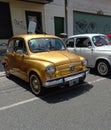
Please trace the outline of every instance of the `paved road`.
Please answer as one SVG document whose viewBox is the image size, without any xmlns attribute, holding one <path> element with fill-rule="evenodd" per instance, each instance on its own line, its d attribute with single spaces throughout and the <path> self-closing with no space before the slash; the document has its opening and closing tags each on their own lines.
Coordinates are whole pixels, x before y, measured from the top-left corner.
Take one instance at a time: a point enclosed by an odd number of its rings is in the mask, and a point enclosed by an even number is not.
<svg viewBox="0 0 111 130">
<path fill-rule="evenodd" d="M 70 87 L 71 88 L 57 89 L 53 89 L 47 90 L 45 96 L 39 97 L 34 96 L 30 91 L 29 85 L 21 80 L 15 77 L 11 78 L 13 79 L 8 79 L 4 76 L 0 76 L 0 130 L 111 130 L 111 77 L 104 78 L 96 75 L 95 73 L 91 73 L 86 79 L 85 83 L 81 85 L 78 85 L 78 88 Z"/>
</svg>

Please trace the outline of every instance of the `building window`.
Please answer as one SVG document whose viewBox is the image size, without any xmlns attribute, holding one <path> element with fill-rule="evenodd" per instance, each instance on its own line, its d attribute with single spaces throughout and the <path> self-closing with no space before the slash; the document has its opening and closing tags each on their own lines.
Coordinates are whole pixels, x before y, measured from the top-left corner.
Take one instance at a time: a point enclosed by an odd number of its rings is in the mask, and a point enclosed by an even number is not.
<svg viewBox="0 0 111 130">
<path fill-rule="evenodd" d="M 13 35 L 12 30 L 11 20 L 10 11 L 9 4 L 4 2 L 0 2 L 0 39 L 8 39 Z"/>
</svg>

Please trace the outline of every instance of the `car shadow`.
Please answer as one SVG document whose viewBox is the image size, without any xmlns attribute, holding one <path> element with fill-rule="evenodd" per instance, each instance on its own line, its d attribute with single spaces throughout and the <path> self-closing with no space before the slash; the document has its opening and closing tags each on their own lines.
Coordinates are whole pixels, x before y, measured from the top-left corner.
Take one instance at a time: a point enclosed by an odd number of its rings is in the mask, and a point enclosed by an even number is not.
<svg viewBox="0 0 111 130">
<path fill-rule="evenodd" d="M 8 78 L 7 76 L 7 78 L 15 83 L 19 86 L 27 90 L 27 91 L 31 91 L 29 84 L 23 80 L 13 75 L 10 75 L 12 76 Z"/>
<path fill-rule="evenodd" d="M 94 69 L 90 68 L 90 74 L 97 75 L 98 76 L 99 75 L 96 69 L 92 68 Z"/>
<path fill-rule="evenodd" d="M 67 101 L 71 99 L 81 95 L 90 91 L 91 88 L 92 90 L 93 86 L 92 84 L 88 84 L 87 82 L 83 82 L 85 83 L 75 85 L 75 86 L 60 88 L 61 87 L 57 87 L 46 89 L 46 90 L 44 94 L 44 95 L 38 97 L 41 99 L 46 102 L 51 104 L 60 102 Z M 11 80 L 17 84 L 21 87 L 32 93 L 31 89 L 30 88 L 29 84 L 22 80 L 17 77 L 13 76 L 10 76 L 12 77 L 8 79 Z"/>
<path fill-rule="evenodd" d="M 68 101 L 73 98 L 75 98 L 90 91 L 90 89 L 94 88 L 93 87 L 93 85 L 89 84 L 86 82 L 82 83 L 84 84 L 79 84 L 74 86 L 61 88 L 52 88 L 48 89 L 45 95 L 45 96 L 40 97 L 41 99 L 48 103 L 52 104 L 61 102 Z"/>
<path fill-rule="evenodd" d="M 98 73 L 96 70 L 97 69 L 90 69 L 90 74 L 97 76 L 100 76 L 99 74 Z M 111 72 L 106 76 L 102 76 L 100 77 L 102 77 L 106 78 L 111 79 Z"/>
</svg>

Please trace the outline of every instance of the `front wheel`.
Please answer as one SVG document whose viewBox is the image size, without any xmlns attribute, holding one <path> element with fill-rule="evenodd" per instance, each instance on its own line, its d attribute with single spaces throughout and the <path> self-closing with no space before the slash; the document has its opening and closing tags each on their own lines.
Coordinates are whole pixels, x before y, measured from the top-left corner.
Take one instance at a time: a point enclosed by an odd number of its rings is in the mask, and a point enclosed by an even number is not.
<svg viewBox="0 0 111 130">
<path fill-rule="evenodd" d="M 98 73 L 102 76 L 104 76 L 108 75 L 110 67 L 109 66 L 108 62 L 104 61 L 99 61 L 97 64 L 97 69 Z"/>
<path fill-rule="evenodd" d="M 37 96 L 39 96 L 43 94 L 43 90 L 44 90 L 42 86 L 41 82 L 39 78 L 36 74 L 31 74 L 30 77 L 30 86 L 33 93 Z"/>
</svg>

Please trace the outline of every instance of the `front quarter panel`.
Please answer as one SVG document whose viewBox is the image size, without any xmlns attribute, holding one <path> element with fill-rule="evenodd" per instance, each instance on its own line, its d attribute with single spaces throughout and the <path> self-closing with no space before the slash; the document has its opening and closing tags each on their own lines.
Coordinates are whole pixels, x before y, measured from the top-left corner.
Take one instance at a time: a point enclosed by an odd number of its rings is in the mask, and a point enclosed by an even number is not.
<svg viewBox="0 0 111 130">
<path fill-rule="evenodd" d="M 41 60 L 41 61 L 34 59 L 36 60 L 32 59 L 30 59 L 26 62 L 27 66 L 26 64 L 27 68 L 27 72 L 28 74 L 28 78 L 32 72 L 35 72 L 39 77 L 42 82 L 45 82 L 46 80 L 46 74 L 47 76 L 46 71 L 46 67 L 50 65 L 52 65 L 54 64 L 44 61 Z"/>
</svg>

